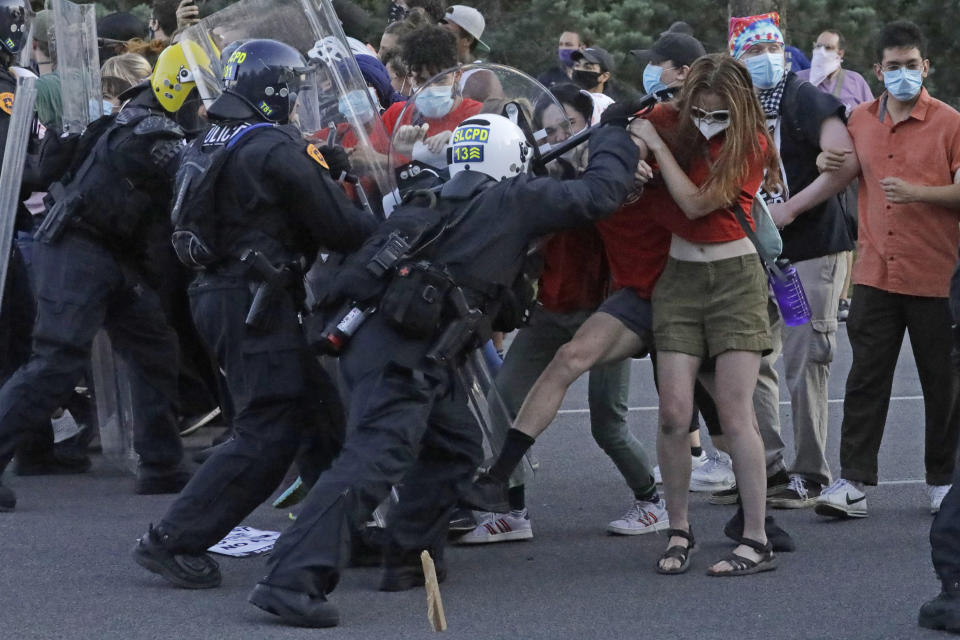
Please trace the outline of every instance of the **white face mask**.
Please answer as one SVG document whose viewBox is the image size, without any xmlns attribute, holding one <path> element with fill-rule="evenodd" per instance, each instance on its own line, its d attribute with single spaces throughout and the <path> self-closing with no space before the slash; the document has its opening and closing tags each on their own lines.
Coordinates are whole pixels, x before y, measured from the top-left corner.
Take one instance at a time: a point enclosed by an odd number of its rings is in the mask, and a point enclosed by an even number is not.
<svg viewBox="0 0 960 640">
<path fill-rule="evenodd" d="M 809 79 L 811 83 L 816 86 L 825 80 L 831 74 L 839 69 L 841 65 L 841 60 L 839 54 L 835 51 L 829 51 L 822 47 L 814 48 L 812 59 Z"/>
<path fill-rule="evenodd" d="M 730 124 L 729 120 L 725 122 L 718 122 L 707 119 L 701 119 L 691 116 L 693 122 L 705 139 L 709 140 L 711 139 L 728 128 Z"/>
</svg>

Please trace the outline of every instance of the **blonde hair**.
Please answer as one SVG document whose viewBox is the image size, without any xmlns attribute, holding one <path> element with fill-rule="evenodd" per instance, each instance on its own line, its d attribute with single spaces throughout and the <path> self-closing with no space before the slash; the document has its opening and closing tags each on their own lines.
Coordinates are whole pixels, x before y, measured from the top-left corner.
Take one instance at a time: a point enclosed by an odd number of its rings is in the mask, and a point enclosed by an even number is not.
<svg viewBox="0 0 960 640">
<path fill-rule="evenodd" d="M 151 75 L 152 68 L 149 62 L 144 56 L 134 53 L 127 53 L 109 58 L 101 67 L 101 77 L 114 77 L 126 82 L 130 86 L 134 86 Z"/>
<path fill-rule="evenodd" d="M 709 177 L 700 187 L 700 191 L 729 205 L 736 201 L 747 178 L 751 159 L 763 156 L 766 173 L 764 187 L 770 191 L 782 186 L 780 174 L 779 159 L 775 144 L 766 127 L 764 112 L 755 94 L 750 76 L 745 66 L 726 54 L 711 54 L 697 59 L 691 67 L 678 102 L 679 125 L 667 141 L 682 167 L 688 168 L 695 155 L 708 157 L 709 151 L 708 144 L 693 123 L 692 108 L 701 94 L 711 93 L 720 97 L 730 114 L 730 121 L 719 156 L 711 163 Z M 766 139 L 766 152 L 762 149 L 760 138 Z"/>
</svg>

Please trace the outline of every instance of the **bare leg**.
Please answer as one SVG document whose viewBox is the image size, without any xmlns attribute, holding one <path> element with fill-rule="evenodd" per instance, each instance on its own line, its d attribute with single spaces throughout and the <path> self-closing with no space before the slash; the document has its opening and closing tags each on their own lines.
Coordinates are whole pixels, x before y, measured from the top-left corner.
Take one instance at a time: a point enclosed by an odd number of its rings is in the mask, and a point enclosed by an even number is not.
<svg viewBox="0 0 960 640">
<path fill-rule="evenodd" d="M 764 544 L 767 540 L 764 528 L 766 476 L 764 450 L 754 412 L 752 399 L 760 364 L 760 355 L 754 352 L 728 351 L 717 357 L 717 373 L 715 381 L 718 412 L 732 459 L 744 512 L 744 536 Z M 755 560 L 760 560 L 760 554 L 750 547 L 741 544 L 734 550 L 738 555 Z M 732 568 L 722 560 L 711 568 L 716 571 L 728 571 Z"/>
<path fill-rule="evenodd" d="M 671 528 L 689 531 L 688 497 L 691 463 L 689 448 L 689 427 L 693 404 L 693 390 L 700 361 L 698 357 L 676 352 L 662 351 L 658 353 L 657 367 L 660 401 L 659 431 L 657 445 L 666 502 Z M 668 558 L 660 561 L 660 568 L 664 570 L 676 569 L 681 565 L 678 559 Z M 685 538 L 671 537 L 667 543 L 668 547 L 675 545 L 684 546 L 688 544 Z"/>
<path fill-rule="evenodd" d="M 533 438 L 539 436 L 555 418 L 569 386 L 584 373 L 596 365 L 621 360 L 637 353 L 642 347 L 641 338 L 612 316 L 601 311 L 590 316 L 579 329 L 572 340 L 559 349 L 553 359 L 530 390 L 521 407 L 513 427 Z"/>
</svg>

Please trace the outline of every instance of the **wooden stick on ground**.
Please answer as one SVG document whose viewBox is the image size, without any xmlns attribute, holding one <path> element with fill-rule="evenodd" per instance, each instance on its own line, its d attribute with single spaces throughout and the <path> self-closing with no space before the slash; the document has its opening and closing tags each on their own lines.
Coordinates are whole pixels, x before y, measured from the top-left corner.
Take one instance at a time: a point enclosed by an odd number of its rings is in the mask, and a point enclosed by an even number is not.
<svg viewBox="0 0 960 640">
<path fill-rule="evenodd" d="M 428 619 L 434 631 L 445 631 L 447 627 L 442 599 L 436 574 L 435 564 L 428 551 L 424 550 L 421 554 L 421 561 L 425 578 L 425 585 L 427 597 L 427 607 Z"/>
</svg>

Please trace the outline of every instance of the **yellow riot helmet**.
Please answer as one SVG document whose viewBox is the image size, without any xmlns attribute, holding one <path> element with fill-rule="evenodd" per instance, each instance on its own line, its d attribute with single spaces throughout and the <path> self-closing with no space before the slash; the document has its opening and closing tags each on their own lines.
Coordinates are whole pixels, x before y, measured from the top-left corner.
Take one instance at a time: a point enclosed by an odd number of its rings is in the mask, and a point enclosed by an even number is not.
<svg viewBox="0 0 960 640">
<path fill-rule="evenodd" d="M 174 113 L 180 110 L 187 98 L 196 87 L 196 79 L 184 51 L 184 47 L 189 48 L 189 52 L 203 73 L 208 73 L 211 78 L 215 76 L 211 59 L 203 48 L 195 42 L 185 40 L 165 48 L 158 58 L 150 79 L 151 88 L 160 104 L 167 112 Z"/>
</svg>

